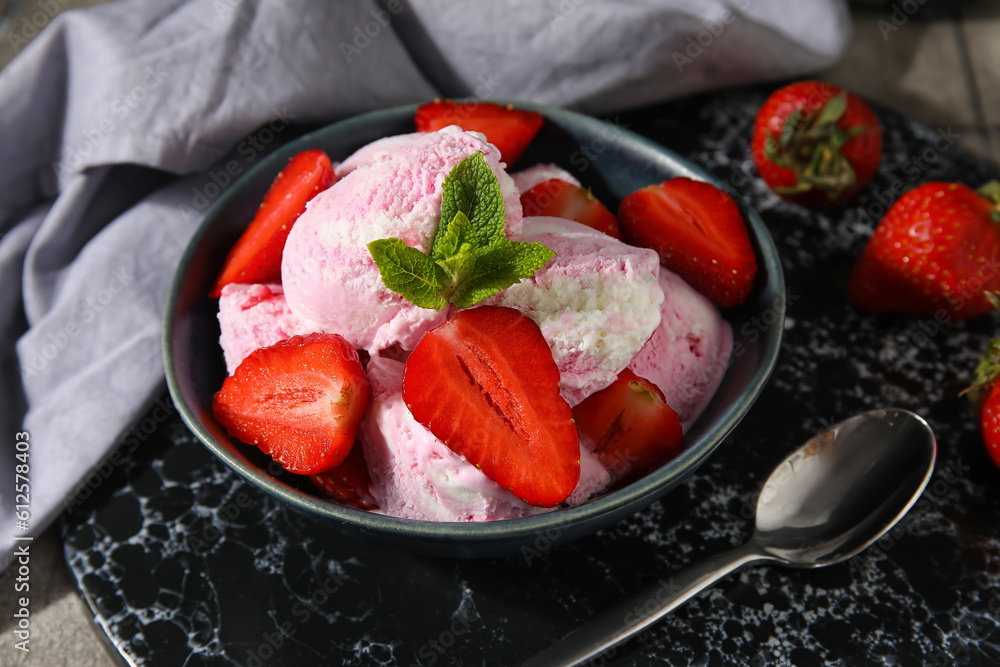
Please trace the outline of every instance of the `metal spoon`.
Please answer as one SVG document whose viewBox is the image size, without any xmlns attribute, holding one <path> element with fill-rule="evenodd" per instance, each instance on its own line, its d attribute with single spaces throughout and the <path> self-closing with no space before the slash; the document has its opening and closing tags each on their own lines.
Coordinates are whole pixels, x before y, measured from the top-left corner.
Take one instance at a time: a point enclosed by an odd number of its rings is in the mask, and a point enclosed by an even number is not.
<svg viewBox="0 0 1000 667">
<path fill-rule="evenodd" d="M 859 553 L 896 524 L 916 501 L 930 479 L 936 456 L 936 439 L 928 424 L 914 413 L 899 409 L 879 409 L 857 415 L 815 436 L 781 462 L 764 483 L 757 503 L 755 532 L 746 545 L 696 564 L 672 576 L 667 584 L 637 596 L 593 619 L 588 625 L 574 631 L 524 663 L 523 667 L 576 665 L 601 655 L 600 664 L 613 655 L 615 645 L 650 627 L 674 609 L 721 578 L 746 565 L 768 561 L 799 568 L 814 568 L 838 563 Z"/>
</svg>

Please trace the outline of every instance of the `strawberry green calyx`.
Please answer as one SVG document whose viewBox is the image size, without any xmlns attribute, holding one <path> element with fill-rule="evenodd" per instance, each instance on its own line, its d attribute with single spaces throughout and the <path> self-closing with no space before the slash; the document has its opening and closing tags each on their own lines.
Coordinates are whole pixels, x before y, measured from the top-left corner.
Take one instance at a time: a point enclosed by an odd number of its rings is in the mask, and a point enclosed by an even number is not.
<svg viewBox="0 0 1000 667">
<path fill-rule="evenodd" d="M 804 117 L 800 109 L 789 114 L 777 138 L 771 132 L 765 143 L 765 158 L 780 167 L 792 170 L 796 175 L 796 185 L 775 188 L 775 192 L 782 195 L 798 195 L 815 189 L 825 191 L 833 199 L 856 186 L 857 180 L 854 170 L 840 150 L 848 140 L 867 131 L 870 127 L 862 126 L 845 129 L 838 126 L 838 122 L 847 109 L 847 92 L 841 92 L 828 100 L 818 112 Z"/>
<path fill-rule="evenodd" d="M 997 378 L 1000 374 L 1000 339 L 991 339 L 983 359 L 976 368 L 973 382 L 969 387 L 962 391 L 960 395 L 968 394 L 969 399 L 976 408 L 980 409 L 988 396 Z M 996 305 L 997 295 L 989 294 L 990 300 Z"/>
<path fill-rule="evenodd" d="M 992 205 L 991 216 L 994 221 L 1000 222 L 1000 181 L 996 180 L 991 180 L 977 189 L 977 193 L 990 201 Z"/>
<path fill-rule="evenodd" d="M 540 243 L 522 243 L 509 240 L 504 234 L 505 212 L 500 184 L 478 151 L 455 166 L 443 183 L 441 219 L 429 255 L 407 245 L 399 238 L 379 239 L 368 244 L 369 251 L 380 272 L 383 284 L 418 307 L 441 310 L 451 303 L 460 308 L 468 308 L 533 274 L 556 254 Z"/>
</svg>

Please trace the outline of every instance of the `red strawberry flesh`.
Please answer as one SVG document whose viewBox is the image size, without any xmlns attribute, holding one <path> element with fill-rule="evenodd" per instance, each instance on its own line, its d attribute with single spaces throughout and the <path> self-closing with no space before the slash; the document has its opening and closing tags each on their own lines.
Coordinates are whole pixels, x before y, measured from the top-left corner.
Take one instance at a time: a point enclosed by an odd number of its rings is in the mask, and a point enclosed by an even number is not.
<svg viewBox="0 0 1000 667">
<path fill-rule="evenodd" d="M 524 216 L 553 216 L 576 221 L 620 240 L 621 236 L 616 218 L 588 189 L 557 179 L 550 179 L 531 188 L 520 197 Z"/>
<path fill-rule="evenodd" d="M 599 459 L 616 480 L 633 480 L 651 471 L 677 455 L 683 449 L 683 436 L 680 418 L 666 402 L 660 389 L 649 381 L 638 376 L 629 369 L 624 369 L 612 385 L 590 396 L 575 407 L 573 412 L 581 437 L 591 443 Z"/>
<path fill-rule="evenodd" d="M 304 210 L 307 202 L 320 192 L 327 189 L 337 180 L 330 159 L 320 150 L 308 150 L 295 155 L 275 179 L 250 224 L 230 251 L 210 296 L 218 299 L 224 286 L 231 283 L 256 284 L 280 281 L 282 252 L 292 225 Z"/>
<path fill-rule="evenodd" d="M 522 313 L 509 308 L 486 306 L 462 311 L 443 325 L 426 334 L 406 362 L 403 381 L 403 398 L 415 418 L 448 446 L 523 501 L 534 506 L 551 507 L 563 502 L 577 486 L 580 474 L 579 440 L 568 403 L 559 394 L 559 372 L 538 326 Z"/>
<path fill-rule="evenodd" d="M 635 192 L 623 200 L 618 215 L 623 237 L 627 243 L 656 250 L 663 266 L 682 276 L 689 284 L 721 307 L 735 307 L 747 299 L 752 289 L 757 267 L 756 260 L 746 226 L 736 204 L 728 194 L 708 183 L 684 177 L 679 177 Z"/>
<path fill-rule="evenodd" d="M 378 506 L 370 491 L 371 479 L 361 446 L 353 446 L 345 459 L 337 466 L 324 472 L 315 474 L 310 477 L 311 481 L 323 494 L 344 505 L 365 510 L 377 509 Z"/>
<path fill-rule="evenodd" d="M 329 470 L 342 462 L 353 445 L 357 429 L 367 409 L 370 397 L 370 388 L 356 351 L 340 335 L 316 333 L 305 336 L 296 336 L 250 354 L 225 381 L 213 401 L 213 413 L 231 435 L 256 447 L 295 474 L 312 474 Z"/>
<path fill-rule="evenodd" d="M 436 131 L 451 125 L 457 125 L 468 131 L 481 132 L 500 152 L 503 160 L 509 167 L 523 154 L 544 122 L 543 116 L 537 112 L 517 109 L 510 105 L 502 106 L 493 102 L 454 102 L 450 100 L 436 100 L 419 107 L 415 115 L 415 124 L 418 131 L 427 132 Z"/>
</svg>

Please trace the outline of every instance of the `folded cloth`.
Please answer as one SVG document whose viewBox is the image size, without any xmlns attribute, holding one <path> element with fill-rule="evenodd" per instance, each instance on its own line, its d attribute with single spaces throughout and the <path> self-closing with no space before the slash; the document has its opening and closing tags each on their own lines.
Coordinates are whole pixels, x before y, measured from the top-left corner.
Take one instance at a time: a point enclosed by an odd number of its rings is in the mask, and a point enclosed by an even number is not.
<svg viewBox="0 0 1000 667">
<path fill-rule="evenodd" d="M 207 207 L 234 180 L 220 165 L 234 159 L 245 172 L 274 139 L 294 126 L 327 123 L 365 111 L 447 95 L 532 100 L 602 114 L 719 86 L 793 76 L 832 65 L 844 47 L 850 25 L 844 0 L 801 3 L 790 0 L 559 0 L 510 2 L 427 0 L 339 3 L 274 0 L 127 0 L 58 15 L 0 74 L 0 276 L 7 288 L 0 297 L 0 380 L 0 436 L 9 441 L 24 430 L 29 443 L 26 469 L 10 446 L 0 464 L 0 566 L 10 561 L 14 536 L 38 535 L 64 508 L 93 493 L 125 453 L 142 444 L 156 419 L 133 424 L 164 389 L 159 330 L 167 287 L 179 257 Z M 30 509 L 15 508 L 15 472 L 29 470 Z"/>
</svg>

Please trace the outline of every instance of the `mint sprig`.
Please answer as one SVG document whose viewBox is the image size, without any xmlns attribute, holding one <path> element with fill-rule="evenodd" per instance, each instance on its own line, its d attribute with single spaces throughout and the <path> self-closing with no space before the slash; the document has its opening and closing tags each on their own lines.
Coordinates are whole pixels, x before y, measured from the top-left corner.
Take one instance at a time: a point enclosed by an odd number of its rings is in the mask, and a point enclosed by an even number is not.
<svg viewBox="0 0 1000 667">
<path fill-rule="evenodd" d="M 386 287 L 404 297 L 416 306 L 440 310 L 450 302 L 461 308 L 470 307 L 533 274 L 556 254 L 542 244 L 510 241 L 504 234 L 505 210 L 500 186 L 481 153 L 476 153 L 464 159 L 452 169 L 442 186 L 442 211 L 439 226 L 428 255 L 397 238 L 383 239 L 369 243 L 368 248 Z"/>
</svg>

